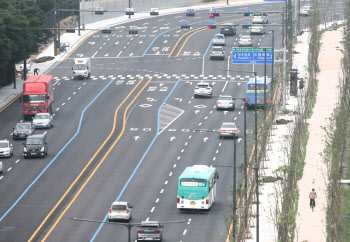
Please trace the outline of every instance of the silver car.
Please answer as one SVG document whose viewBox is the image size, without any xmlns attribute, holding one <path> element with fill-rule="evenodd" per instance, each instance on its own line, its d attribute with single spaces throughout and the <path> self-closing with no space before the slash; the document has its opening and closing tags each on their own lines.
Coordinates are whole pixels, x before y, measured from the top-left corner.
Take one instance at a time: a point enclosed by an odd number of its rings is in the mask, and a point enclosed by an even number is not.
<svg viewBox="0 0 350 242">
<path fill-rule="evenodd" d="M 250 46 L 254 45 L 252 43 L 252 38 L 248 35 L 242 35 L 239 40 L 239 46 Z"/>
<path fill-rule="evenodd" d="M 229 137 L 230 138 L 238 138 L 238 134 L 239 132 L 238 128 L 235 123 L 231 122 L 226 122 L 228 123 L 222 123 L 222 125 L 220 129 L 219 136 L 221 138 Z"/>
<path fill-rule="evenodd" d="M 34 134 L 34 131 L 35 129 L 31 122 L 24 122 L 22 123 L 17 123 L 14 129 L 13 135 L 13 139 L 24 139 L 28 136 Z"/>
<path fill-rule="evenodd" d="M 226 44 L 226 40 L 224 34 L 216 34 L 213 39 L 213 45 L 216 46 L 216 45 L 225 46 Z"/>
<path fill-rule="evenodd" d="M 250 33 L 251 35 L 256 34 L 266 34 L 266 28 L 265 30 L 264 26 L 252 26 L 251 30 L 250 28 Z"/>
<path fill-rule="evenodd" d="M 235 108 L 235 104 L 233 99 L 232 96 L 224 95 L 220 95 L 217 101 L 217 105 L 216 106 L 217 110 L 225 109 L 234 110 Z"/>
<path fill-rule="evenodd" d="M 13 147 L 11 143 L 7 140 L 0 140 L 0 157 L 11 157 L 13 154 Z"/>
<path fill-rule="evenodd" d="M 110 208 L 109 214 L 108 217 L 109 221 L 122 220 L 130 221 L 132 217 L 132 209 L 131 211 L 132 206 L 129 205 L 128 202 L 121 202 L 117 201 L 119 202 L 113 202 Z"/>
<path fill-rule="evenodd" d="M 53 116 L 49 113 L 37 113 L 34 117 L 32 122 L 35 128 L 49 128 L 53 127 Z"/>
<path fill-rule="evenodd" d="M 215 59 L 223 59 L 224 61 L 225 57 L 225 52 L 222 46 L 213 46 L 212 50 L 211 48 L 210 56 L 210 60 Z"/>
</svg>

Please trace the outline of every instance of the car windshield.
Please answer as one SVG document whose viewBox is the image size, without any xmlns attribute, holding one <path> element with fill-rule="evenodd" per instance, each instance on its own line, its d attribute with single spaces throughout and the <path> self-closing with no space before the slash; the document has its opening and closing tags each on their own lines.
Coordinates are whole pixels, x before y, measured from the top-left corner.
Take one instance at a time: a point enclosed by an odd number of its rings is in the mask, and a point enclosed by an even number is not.
<svg viewBox="0 0 350 242">
<path fill-rule="evenodd" d="M 9 147 L 8 142 L 0 142 L 0 148 L 8 148 Z"/>
<path fill-rule="evenodd" d="M 73 68 L 75 70 L 85 70 L 86 69 L 86 65 L 84 64 L 75 64 Z"/>
<path fill-rule="evenodd" d="M 263 16 L 263 14 L 261 13 L 255 13 L 254 16 Z"/>
<path fill-rule="evenodd" d="M 36 115 L 35 115 L 34 119 L 40 120 L 41 119 L 49 119 L 49 114 L 38 114 Z"/>
<path fill-rule="evenodd" d="M 220 97 L 219 100 L 232 100 L 232 98 L 230 97 Z"/>
<path fill-rule="evenodd" d="M 31 127 L 32 126 L 28 123 L 20 123 L 22 124 L 17 124 L 16 127 L 18 129 L 30 129 Z"/>
<path fill-rule="evenodd" d="M 198 84 L 197 87 L 202 88 L 206 88 L 210 85 L 206 84 Z"/>
<path fill-rule="evenodd" d="M 42 145 L 42 139 L 40 138 L 27 138 L 26 143 L 28 145 Z"/>
<path fill-rule="evenodd" d="M 252 26 L 253 29 L 262 29 L 264 27 L 260 26 Z"/>
<path fill-rule="evenodd" d="M 26 103 L 41 103 L 46 101 L 45 96 L 46 95 L 23 95 L 23 102 Z"/>
<path fill-rule="evenodd" d="M 244 40 L 249 39 L 250 39 L 250 36 L 241 36 L 241 39 L 246 39 Z"/>
<path fill-rule="evenodd" d="M 220 35 L 218 35 L 214 37 L 216 38 L 214 39 L 224 39 L 224 37 Z"/>
<path fill-rule="evenodd" d="M 211 50 L 214 51 L 222 51 L 222 48 L 218 47 L 215 47 Z"/>
<path fill-rule="evenodd" d="M 112 210 L 122 211 L 127 209 L 126 205 L 112 205 Z"/>
<path fill-rule="evenodd" d="M 223 123 L 222 126 L 222 128 L 236 128 L 236 124 L 234 123 Z"/>
</svg>

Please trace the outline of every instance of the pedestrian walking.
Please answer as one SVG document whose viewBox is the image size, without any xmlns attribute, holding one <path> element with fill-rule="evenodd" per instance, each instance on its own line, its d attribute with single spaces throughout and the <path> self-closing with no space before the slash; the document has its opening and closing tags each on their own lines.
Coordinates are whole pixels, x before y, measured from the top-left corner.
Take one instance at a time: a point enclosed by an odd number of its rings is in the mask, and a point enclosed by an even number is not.
<svg viewBox="0 0 350 242">
<path fill-rule="evenodd" d="M 38 75 L 39 71 L 40 71 L 39 68 L 35 68 L 34 71 L 34 75 Z"/>
</svg>

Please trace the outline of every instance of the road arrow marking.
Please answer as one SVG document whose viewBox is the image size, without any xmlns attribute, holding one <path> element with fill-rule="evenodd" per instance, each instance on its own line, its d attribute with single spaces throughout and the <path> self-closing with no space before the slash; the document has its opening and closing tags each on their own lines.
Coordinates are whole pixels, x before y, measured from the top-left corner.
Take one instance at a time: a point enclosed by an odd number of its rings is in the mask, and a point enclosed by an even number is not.
<svg viewBox="0 0 350 242">
<path fill-rule="evenodd" d="M 133 53 L 130 53 L 129 56 L 133 56 Z"/>
<path fill-rule="evenodd" d="M 141 138 L 138 136 L 136 136 L 134 137 L 135 141 Z"/>
<path fill-rule="evenodd" d="M 224 111 L 224 115 L 225 114 L 229 111 Z"/>
<path fill-rule="evenodd" d="M 88 42 L 89 44 L 94 45 L 96 43 L 94 42 Z"/>
<path fill-rule="evenodd" d="M 199 110 L 195 110 L 196 111 L 194 111 L 196 115 L 197 113 L 201 111 Z"/>
<path fill-rule="evenodd" d="M 210 138 L 206 137 L 202 139 L 205 141 L 203 142 L 205 142 Z"/>
<path fill-rule="evenodd" d="M 182 98 L 173 98 L 176 100 L 180 102 L 182 102 Z"/>
<path fill-rule="evenodd" d="M 239 82 L 236 84 L 239 86 L 242 84 Z"/>
<path fill-rule="evenodd" d="M 170 141 L 174 141 L 172 140 L 176 139 L 174 136 L 170 138 Z"/>
<path fill-rule="evenodd" d="M 242 141 L 242 138 L 238 138 L 237 140 L 238 142 Z"/>
<path fill-rule="evenodd" d="M 108 56 L 108 52 L 106 55 L 103 56 L 107 57 Z"/>
</svg>

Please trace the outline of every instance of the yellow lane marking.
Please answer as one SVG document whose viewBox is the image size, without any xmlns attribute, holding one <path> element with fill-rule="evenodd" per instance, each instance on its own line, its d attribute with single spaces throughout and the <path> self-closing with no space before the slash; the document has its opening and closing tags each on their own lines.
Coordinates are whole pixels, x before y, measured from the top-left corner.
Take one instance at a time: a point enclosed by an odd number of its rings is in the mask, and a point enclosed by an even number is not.
<svg viewBox="0 0 350 242">
<path fill-rule="evenodd" d="M 137 84 L 123 101 L 117 108 L 115 111 L 114 118 L 113 127 L 109 135 L 90 160 L 85 166 L 78 176 L 77 177 L 64 194 L 53 208 L 45 218 L 43 221 L 33 234 L 27 242 L 32 241 L 37 234 L 46 222 L 61 203 L 74 186 L 84 173 L 92 162 L 112 136 L 115 130 L 117 118 L 117 114 L 119 110 L 121 107 L 136 89 L 141 83 L 143 80 L 142 78 L 138 84 Z M 143 87 L 143 88 L 138 94 L 136 97 L 142 92 L 145 87 Z M 145 86 L 149 83 L 152 78 L 150 78 L 146 84 Z M 64 215 L 60 214 L 62 215 L 58 218 L 60 219 Z M 68 208 L 69 207 L 67 207 L 64 212 L 65 213 Z M 98 167 L 99 167 L 103 160 L 101 161 Z M 68 205 L 70 206 L 72 202 Z M 55 227 L 57 223 L 56 221 L 55 225 Z M 51 229 L 49 232 L 53 231 Z M 93 175 L 95 172 L 94 170 Z M 90 180 L 90 176 L 89 179 L 87 180 Z"/>
<path fill-rule="evenodd" d="M 21 93 L 17 96 L 6 105 L 1 109 L 0 108 L 0 112 L 1 112 L 7 108 L 9 106 L 23 94 Z"/>
<path fill-rule="evenodd" d="M 195 29 L 196 30 L 192 30 L 188 32 L 187 32 L 181 36 L 177 42 L 176 43 L 172 50 L 168 56 L 168 58 L 171 57 L 172 54 L 175 50 L 177 46 L 182 39 L 184 37 L 188 34 L 193 32 L 199 29 Z M 200 29 L 202 28 L 198 28 Z"/>
<path fill-rule="evenodd" d="M 201 29 L 197 31 L 188 36 L 183 44 L 175 57 L 178 57 L 185 45 L 189 39 L 191 37 L 195 34 L 199 32 L 203 31 L 206 29 Z"/>
</svg>

